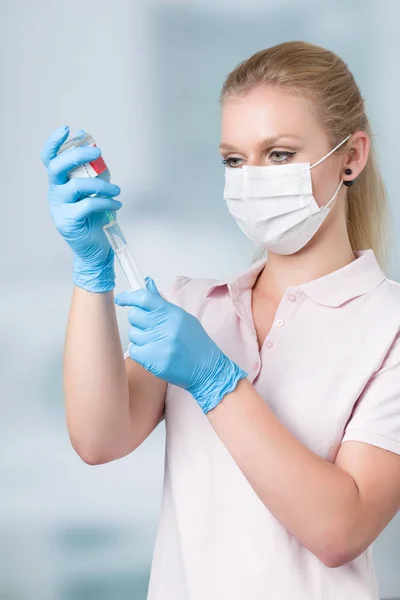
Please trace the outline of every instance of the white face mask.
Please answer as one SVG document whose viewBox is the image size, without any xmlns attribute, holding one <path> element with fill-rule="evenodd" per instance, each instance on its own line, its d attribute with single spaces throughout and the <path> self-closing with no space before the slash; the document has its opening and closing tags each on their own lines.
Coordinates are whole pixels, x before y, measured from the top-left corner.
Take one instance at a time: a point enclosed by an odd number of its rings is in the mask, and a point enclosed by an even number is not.
<svg viewBox="0 0 400 600">
<path fill-rule="evenodd" d="M 331 199 L 325 206 L 319 207 L 312 194 L 312 183 L 310 169 L 318 165 L 350 138 L 351 133 L 331 151 L 310 167 L 310 163 L 297 163 L 273 166 L 244 166 L 240 168 L 226 167 L 225 172 L 225 182 L 224 195 L 230 214 L 234 217 L 242 231 L 256 244 L 278 254 L 290 255 L 304 247 L 317 231 L 328 214 L 332 204 L 343 182 L 341 180 Z"/>
</svg>

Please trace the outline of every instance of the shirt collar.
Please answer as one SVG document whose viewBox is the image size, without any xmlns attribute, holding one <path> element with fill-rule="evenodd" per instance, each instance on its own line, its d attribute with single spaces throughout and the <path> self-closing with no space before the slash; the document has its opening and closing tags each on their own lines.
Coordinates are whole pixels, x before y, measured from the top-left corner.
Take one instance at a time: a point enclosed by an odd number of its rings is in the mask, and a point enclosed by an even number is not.
<svg viewBox="0 0 400 600">
<path fill-rule="evenodd" d="M 295 287 L 303 291 L 311 300 L 327 306 L 336 307 L 351 299 L 369 292 L 385 280 L 386 276 L 380 268 L 373 250 L 369 249 L 354 252 L 356 260 L 329 274 Z M 259 274 L 267 262 L 267 258 L 262 258 L 235 277 L 219 281 L 207 288 L 206 297 L 210 296 L 215 289 L 225 287 L 230 290 L 235 287 L 242 291 L 252 288 Z"/>
</svg>

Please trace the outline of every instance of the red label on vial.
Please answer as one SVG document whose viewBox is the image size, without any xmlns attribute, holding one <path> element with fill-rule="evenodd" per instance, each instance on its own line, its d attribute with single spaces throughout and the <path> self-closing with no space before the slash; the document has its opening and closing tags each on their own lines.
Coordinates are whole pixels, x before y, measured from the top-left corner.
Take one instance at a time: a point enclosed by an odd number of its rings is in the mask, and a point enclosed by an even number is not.
<svg viewBox="0 0 400 600">
<path fill-rule="evenodd" d="M 102 173 L 107 170 L 107 168 L 106 164 L 103 159 L 101 155 L 100 157 L 89 163 L 96 173 L 98 175 Z M 96 146 L 96 143 L 92 145 Z"/>
</svg>

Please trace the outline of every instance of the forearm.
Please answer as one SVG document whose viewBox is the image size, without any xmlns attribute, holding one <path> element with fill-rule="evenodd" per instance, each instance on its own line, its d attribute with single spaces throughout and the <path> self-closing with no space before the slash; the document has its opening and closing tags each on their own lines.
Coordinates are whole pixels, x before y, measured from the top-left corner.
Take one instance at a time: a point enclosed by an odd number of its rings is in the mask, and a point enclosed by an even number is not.
<svg viewBox="0 0 400 600">
<path fill-rule="evenodd" d="M 101 293 L 89 292 L 75 285 L 74 287 L 67 329 L 64 353 L 64 388 L 67 424 L 72 444 L 80 456 L 87 462 L 98 462 L 102 455 L 114 454 L 115 446 L 129 424 L 129 395 L 128 384 L 116 317 L 113 291 Z"/>
<path fill-rule="evenodd" d="M 281 524 L 305 546 L 325 563 L 331 566 L 338 560 L 339 549 L 345 544 L 359 507 L 359 493 L 353 478 L 345 471 L 316 455 L 300 442 L 279 420 L 247 379 L 241 379 L 234 391 L 226 395 L 214 409 L 207 413 L 210 423 L 261 500 Z"/>
</svg>

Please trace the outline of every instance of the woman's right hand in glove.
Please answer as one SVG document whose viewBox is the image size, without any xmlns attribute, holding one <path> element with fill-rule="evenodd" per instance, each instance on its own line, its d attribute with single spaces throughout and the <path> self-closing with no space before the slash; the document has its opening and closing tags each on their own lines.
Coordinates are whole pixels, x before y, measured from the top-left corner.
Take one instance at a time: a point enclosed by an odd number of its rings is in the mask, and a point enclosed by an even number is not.
<svg viewBox="0 0 400 600">
<path fill-rule="evenodd" d="M 74 284 L 93 292 L 107 292 L 115 287 L 114 254 L 103 228 L 108 221 L 104 211 L 117 211 L 123 204 L 111 198 L 120 193 L 120 188 L 98 177 L 76 177 L 69 179 L 67 173 L 77 166 L 92 161 L 100 156 L 101 152 L 97 147 L 83 146 L 69 149 L 57 155 L 60 146 L 68 139 L 69 127 L 61 127 L 53 132 L 46 141 L 41 153 L 41 158 L 48 172 L 48 197 L 52 218 L 57 229 L 73 251 L 74 266 L 73 275 Z M 87 197 L 92 194 L 97 194 L 97 197 Z"/>
</svg>

